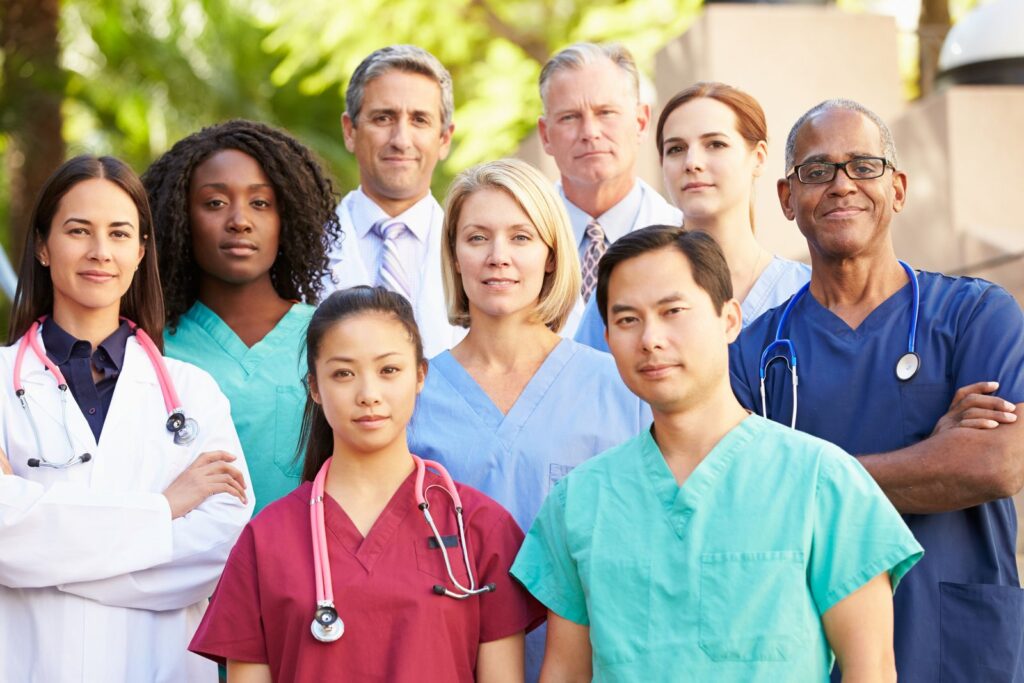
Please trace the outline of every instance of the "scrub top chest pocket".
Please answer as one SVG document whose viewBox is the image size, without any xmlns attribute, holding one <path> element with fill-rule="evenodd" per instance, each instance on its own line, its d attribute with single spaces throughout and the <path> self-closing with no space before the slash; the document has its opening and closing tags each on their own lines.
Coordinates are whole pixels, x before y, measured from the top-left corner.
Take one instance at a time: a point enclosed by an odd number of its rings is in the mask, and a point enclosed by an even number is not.
<svg viewBox="0 0 1024 683">
<path fill-rule="evenodd" d="M 701 556 L 700 573 L 700 620 L 699 643 L 702 650 L 714 661 L 787 661 L 798 657 L 807 645 L 809 626 L 814 613 L 810 605 L 805 573 L 805 557 L 803 551 L 708 552 Z"/>
<path fill-rule="evenodd" d="M 279 385 L 276 389 L 275 414 L 271 417 L 274 422 L 274 462 L 281 472 L 290 477 L 301 477 L 302 465 L 302 457 L 296 458 L 296 444 L 293 439 L 295 425 L 301 424 L 305 403 L 305 393 L 302 387 L 292 385 Z"/>
</svg>

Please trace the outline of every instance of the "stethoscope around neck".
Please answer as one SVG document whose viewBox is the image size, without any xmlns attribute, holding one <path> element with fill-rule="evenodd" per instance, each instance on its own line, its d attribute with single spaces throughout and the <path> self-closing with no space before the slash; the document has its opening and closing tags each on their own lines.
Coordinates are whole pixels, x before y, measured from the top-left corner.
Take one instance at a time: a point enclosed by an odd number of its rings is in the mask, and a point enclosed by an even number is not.
<svg viewBox="0 0 1024 683">
<path fill-rule="evenodd" d="M 780 359 L 787 363 L 791 376 L 792 390 L 792 409 L 791 428 L 795 429 L 797 416 L 797 391 L 798 385 L 797 356 L 795 346 L 791 339 L 783 337 L 783 332 L 793 309 L 809 289 L 810 283 L 807 283 L 791 298 L 780 316 L 774 339 L 762 352 L 759 367 L 759 379 L 762 414 L 767 419 L 767 407 L 765 381 L 768 367 L 776 360 Z M 912 308 L 906 352 L 901 355 L 895 365 L 895 374 L 897 379 L 902 382 L 908 381 L 914 377 L 920 368 L 921 360 L 915 349 L 920 307 L 920 295 L 918 278 L 914 270 L 905 262 L 900 259 L 899 263 L 907 274 L 912 288 Z"/>
<path fill-rule="evenodd" d="M 38 457 L 27 459 L 28 467 L 62 469 L 89 462 L 93 456 L 87 452 L 77 454 L 71 437 L 67 414 L 69 387 L 59 368 L 46 355 L 37 338 L 39 328 L 48 316 L 42 316 L 32 324 L 21 340 L 16 355 L 13 372 L 13 386 L 17 397 L 28 418 L 34 437 Z M 29 348 L 55 379 L 60 395 L 62 423 L 70 455 L 64 462 L 51 462 L 44 454 L 38 427 L 26 397 L 26 391 L 20 378 L 25 354 Z M 161 354 L 147 333 L 130 320 L 120 318 L 127 324 L 148 357 L 156 373 L 168 415 L 165 425 L 167 430 L 173 434 L 174 442 L 179 445 L 191 444 L 198 436 L 199 426 L 195 419 L 187 417 L 183 408 Z"/>
<path fill-rule="evenodd" d="M 496 590 L 495 583 L 489 583 L 477 588 L 472 570 L 464 526 L 462 502 L 456 487 L 446 469 L 439 463 L 412 455 L 415 466 L 415 479 L 414 490 L 417 507 L 421 510 L 444 560 L 448 577 L 455 590 L 451 590 L 444 585 L 436 584 L 431 588 L 435 594 L 460 600 Z M 324 487 L 332 459 L 328 458 L 314 479 L 310 502 L 310 507 L 316 599 L 316 608 L 311 627 L 312 635 L 320 642 L 334 642 L 344 634 L 344 624 L 335 607 L 324 516 Z M 431 515 L 425 493 L 432 488 L 437 488 L 448 494 L 454 505 L 458 530 L 458 538 L 469 586 L 462 585 L 455 576 L 443 539 Z M 443 485 L 432 485 L 424 488 L 424 480 L 427 466 L 436 471 L 442 479 Z"/>
</svg>

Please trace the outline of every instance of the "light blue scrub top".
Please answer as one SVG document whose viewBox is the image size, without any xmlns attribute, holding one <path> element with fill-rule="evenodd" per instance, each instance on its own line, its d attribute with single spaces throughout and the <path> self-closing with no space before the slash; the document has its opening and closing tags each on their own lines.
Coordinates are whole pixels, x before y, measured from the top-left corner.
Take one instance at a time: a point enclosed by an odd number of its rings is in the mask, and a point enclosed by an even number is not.
<svg viewBox="0 0 1024 683">
<path fill-rule="evenodd" d="M 810 265 L 775 256 L 756 281 L 741 304 L 742 314 L 742 323 L 744 328 L 765 312 L 785 302 L 810 279 Z M 604 335 L 605 327 L 596 305 L 596 296 L 592 296 L 585 309 L 580 324 L 574 337 L 575 341 L 605 352 L 609 351 Z"/>
<path fill-rule="evenodd" d="M 724 436 L 680 488 L 649 431 L 581 465 L 554 488 L 532 526 L 510 572 L 557 615 L 590 628 L 594 682 L 752 681 L 827 681 L 833 657 L 819 619 L 828 609 L 879 574 L 888 570 L 894 587 L 921 556 L 921 548 L 868 473 L 833 445 L 752 415 Z"/>
<path fill-rule="evenodd" d="M 825 439 L 856 455 L 894 451 L 927 439 L 958 388 L 982 380 L 999 381 L 998 396 L 1015 403 L 1024 402 L 1024 314 L 1006 290 L 983 280 L 921 271 L 919 275 L 920 311 L 916 348 L 922 365 L 914 377 L 905 383 L 895 378 L 895 363 L 907 350 L 913 296 L 909 283 L 875 308 L 854 330 L 808 293 L 795 304 L 782 335 L 794 343 L 798 364 L 797 429 Z M 938 681 L 1024 681 L 1024 600 L 1015 559 L 1017 521 L 1013 501 L 1009 497 L 962 510 L 936 514 L 903 516 L 927 553 L 895 597 L 895 654 L 900 682 L 931 683 Z M 730 347 L 731 386 L 742 405 L 761 414 L 758 369 L 762 349 L 775 338 L 781 306 L 758 319 Z M 769 366 L 766 379 L 769 418 L 790 425 L 793 397 L 789 371 L 781 360 Z"/>
<path fill-rule="evenodd" d="M 180 319 L 175 333 L 164 330 L 165 355 L 191 363 L 211 373 L 230 402 L 232 416 L 248 464 L 256 501 L 255 514 L 271 502 L 287 494 L 299 484 L 302 460 L 293 461 L 298 443 L 305 400 L 305 390 L 302 380 L 305 374 L 305 337 L 307 328 L 315 308 L 305 304 L 295 304 L 266 336 L 251 348 L 246 346 L 230 327 L 209 308 L 197 301 Z"/>
<path fill-rule="evenodd" d="M 625 387 L 610 356 L 563 338 L 548 356 L 505 416 L 448 350 L 431 359 L 428 374 L 407 433 L 411 452 L 441 462 L 457 481 L 482 491 L 507 509 L 523 530 L 528 529 L 550 488 L 576 466 L 600 452 L 635 436 L 651 423 L 650 409 Z M 543 651 L 545 629 L 538 628 L 527 636 L 527 680 L 536 680 Z"/>
</svg>

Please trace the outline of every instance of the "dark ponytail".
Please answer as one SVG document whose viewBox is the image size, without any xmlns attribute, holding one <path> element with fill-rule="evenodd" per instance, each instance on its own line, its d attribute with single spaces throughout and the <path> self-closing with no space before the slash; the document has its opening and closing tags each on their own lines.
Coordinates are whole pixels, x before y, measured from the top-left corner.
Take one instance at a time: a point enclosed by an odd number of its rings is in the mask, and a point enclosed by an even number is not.
<svg viewBox="0 0 1024 683">
<path fill-rule="evenodd" d="M 322 339 L 334 325 L 354 315 L 372 312 L 390 314 L 405 327 L 414 346 L 417 365 L 421 366 L 425 363 L 422 340 L 411 305 L 404 297 L 382 287 L 359 286 L 334 292 L 320 304 L 313 315 L 308 328 L 306 341 L 307 377 L 315 377 L 317 360 Z M 302 481 L 312 481 L 326 460 L 333 454 L 334 444 L 333 432 L 320 405 L 313 401 L 308 389 L 296 459 L 304 455 Z"/>
</svg>

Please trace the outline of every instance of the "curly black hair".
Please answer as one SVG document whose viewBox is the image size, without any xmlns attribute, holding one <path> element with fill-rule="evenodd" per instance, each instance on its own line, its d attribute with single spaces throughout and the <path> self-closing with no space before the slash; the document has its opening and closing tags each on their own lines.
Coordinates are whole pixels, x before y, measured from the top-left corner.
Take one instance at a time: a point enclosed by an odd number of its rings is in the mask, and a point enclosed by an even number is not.
<svg viewBox="0 0 1024 683">
<path fill-rule="evenodd" d="M 189 204 L 190 181 L 195 168 L 216 152 L 228 149 L 240 150 L 257 161 L 273 186 L 277 200 L 281 226 L 278 255 L 270 271 L 272 285 L 282 298 L 316 304 L 323 290 L 323 280 L 328 268 L 328 251 L 332 243 L 341 239 L 341 229 L 335 210 L 338 201 L 333 182 L 309 149 L 286 132 L 260 123 L 244 120 L 233 120 L 208 127 L 181 140 L 151 165 L 142 177 L 152 208 L 167 322 L 172 331 L 176 328 L 179 317 L 191 307 L 198 297 L 198 268 L 193 254 Z"/>
</svg>

